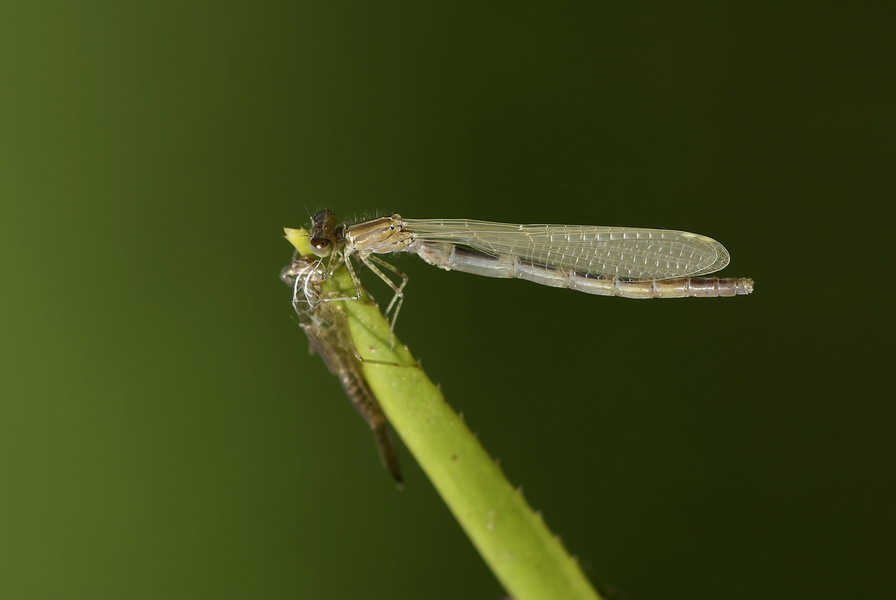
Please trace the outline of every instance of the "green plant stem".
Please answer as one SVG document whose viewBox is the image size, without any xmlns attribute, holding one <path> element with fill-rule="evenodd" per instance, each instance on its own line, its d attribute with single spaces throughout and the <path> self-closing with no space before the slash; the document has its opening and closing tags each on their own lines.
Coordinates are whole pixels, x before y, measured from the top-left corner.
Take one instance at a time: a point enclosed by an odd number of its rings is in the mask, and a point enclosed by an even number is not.
<svg viewBox="0 0 896 600">
<path fill-rule="evenodd" d="M 430 381 L 406 347 L 393 338 L 390 325 L 372 301 L 344 301 L 344 307 L 357 351 L 364 359 L 363 372 L 392 425 L 425 472 L 492 571 L 515 600 L 598 600 L 598 595 L 555 535 L 551 533 L 540 516 L 529 507 L 520 490 L 512 487 L 496 464 L 462 420 L 445 401 L 440 389 Z M 344 297 L 355 295 L 356 291 L 347 270 L 339 268 L 324 286 Z M 287 237 L 301 253 L 311 253 L 301 230 L 287 230 Z"/>
</svg>

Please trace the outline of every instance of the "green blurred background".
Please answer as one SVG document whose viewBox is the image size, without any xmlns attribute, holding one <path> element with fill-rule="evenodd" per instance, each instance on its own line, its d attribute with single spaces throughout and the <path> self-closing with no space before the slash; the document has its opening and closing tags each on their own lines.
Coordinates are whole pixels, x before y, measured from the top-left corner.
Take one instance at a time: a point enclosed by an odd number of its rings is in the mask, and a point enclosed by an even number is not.
<svg viewBox="0 0 896 600">
<path fill-rule="evenodd" d="M 407 216 L 664 227 L 705 233 L 724 242 L 734 257 L 726 274 L 756 278 L 755 295 L 728 300 L 635 302 L 440 271 L 409 255 L 393 261 L 412 277 L 397 331 L 527 497 L 599 585 L 621 599 L 884 598 L 894 593 L 892 346 L 886 220 L 891 214 L 894 141 L 887 20 L 868 9 L 826 13 L 808 3 L 777 3 L 395 2 L 11 2 L 0 4 L 0 593 L 4 599 L 500 598 L 501 590 L 406 451 L 407 486 L 399 493 L 379 465 L 370 435 L 297 327 L 278 271 L 291 256 L 280 227 L 306 225 L 310 212 L 327 207 L 349 220 L 398 211 Z M 386 290 L 368 277 L 372 293 L 386 299 Z"/>
</svg>

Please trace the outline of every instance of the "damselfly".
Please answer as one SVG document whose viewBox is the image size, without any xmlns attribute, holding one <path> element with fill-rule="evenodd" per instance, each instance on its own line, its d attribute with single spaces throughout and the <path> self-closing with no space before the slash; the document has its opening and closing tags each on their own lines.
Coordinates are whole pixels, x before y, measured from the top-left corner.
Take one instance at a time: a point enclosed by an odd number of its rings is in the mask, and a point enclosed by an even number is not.
<svg viewBox="0 0 896 600">
<path fill-rule="evenodd" d="M 564 287 L 592 294 L 633 298 L 725 297 L 750 294 L 753 290 L 753 279 L 704 277 L 725 267 L 730 259 L 728 251 L 718 242 L 706 236 L 682 231 L 625 227 L 534 224 L 523 225 L 461 219 L 406 219 L 396 214 L 349 225 L 337 223 L 334 213 L 324 210 L 313 216 L 310 240 L 312 249 L 319 258 L 335 255 L 348 269 L 357 290 L 356 297 L 327 299 L 342 300 L 360 297 L 360 283 L 349 259 L 353 255 L 389 285 L 395 294 L 386 311 L 394 310 L 392 320 L 393 327 L 402 303 L 407 276 L 376 255 L 395 252 L 413 252 L 429 263 L 440 268 L 502 278 L 519 278 L 554 287 Z M 389 270 L 400 278 L 400 283 L 393 282 L 381 269 Z"/>
</svg>

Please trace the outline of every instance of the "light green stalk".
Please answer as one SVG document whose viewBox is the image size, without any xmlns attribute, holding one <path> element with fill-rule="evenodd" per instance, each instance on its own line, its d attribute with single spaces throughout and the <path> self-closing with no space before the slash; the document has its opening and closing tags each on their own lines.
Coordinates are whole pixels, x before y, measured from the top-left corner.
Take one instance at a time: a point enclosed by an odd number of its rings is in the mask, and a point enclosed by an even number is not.
<svg viewBox="0 0 896 600">
<path fill-rule="evenodd" d="M 530 508 L 519 490 L 512 487 L 496 464 L 462 420 L 445 401 L 441 392 L 428 378 L 405 346 L 393 340 L 389 324 L 373 302 L 346 300 L 343 304 L 357 351 L 364 359 L 363 372 L 392 425 L 427 475 L 475 546 L 506 590 L 516 600 L 599 600 L 598 596 L 573 559 L 569 556 L 556 536 L 551 533 L 540 516 Z M 334 290 L 342 297 L 356 294 L 350 275 L 341 267 L 325 284 L 324 291 Z M 306 231 L 286 229 L 287 239 L 303 254 L 311 254 Z"/>
</svg>

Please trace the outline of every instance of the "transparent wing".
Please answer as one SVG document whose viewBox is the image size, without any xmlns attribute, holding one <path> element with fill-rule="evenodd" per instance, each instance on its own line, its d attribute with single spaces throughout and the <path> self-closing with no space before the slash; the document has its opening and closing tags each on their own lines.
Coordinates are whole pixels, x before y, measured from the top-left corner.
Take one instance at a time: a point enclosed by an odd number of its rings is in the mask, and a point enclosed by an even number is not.
<svg viewBox="0 0 896 600">
<path fill-rule="evenodd" d="M 548 268 L 557 268 L 594 276 L 606 276 L 648 280 L 696 276 L 718 271 L 727 265 L 730 259 L 727 250 L 718 242 L 706 236 L 680 231 L 642 228 L 540 224 L 520 225 L 461 219 L 401 219 L 402 228 L 424 242 L 444 242 L 466 246 L 493 256 L 514 256 Z"/>
</svg>

